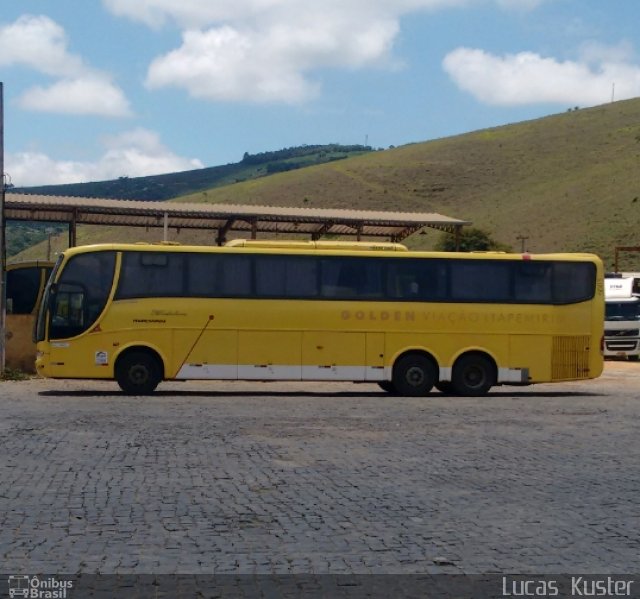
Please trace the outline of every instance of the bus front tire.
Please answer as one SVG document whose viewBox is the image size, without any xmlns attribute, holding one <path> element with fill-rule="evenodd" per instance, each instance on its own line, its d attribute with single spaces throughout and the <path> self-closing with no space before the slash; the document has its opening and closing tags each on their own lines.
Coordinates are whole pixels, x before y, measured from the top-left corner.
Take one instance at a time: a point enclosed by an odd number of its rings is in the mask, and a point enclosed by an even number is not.
<svg viewBox="0 0 640 599">
<path fill-rule="evenodd" d="M 397 394 L 397 391 L 392 381 L 378 381 L 378 384 L 381 389 L 386 392 L 390 394 Z"/>
<path fill-rule="evenodd" d="M 162 378 L 162 372 L 161 367 L 157 359 L 147 352 L 131 352 L 123 356 L 117 361 L 115 371 L 116 380 L 124 393 L 128 395 L 147 395 L 152 393 L 156 388 Z"/>
<path fill-rule="evenodd" d="M 486 395 L 489 390 L 495 383 L 495 367 L 491 360 L 484 355 L 474 354 L 470 354 L 461 357 L 454 365 L 452 377 L 452 388 L 455 393 L 462 396 L 479 396 Z"/>
<path fill-rule="evenodd" d="M 399 359 L 394 366 L 392 383 L 396 390 L 396 393 L 401 396 L 423 396 L 428 394 L 436 381 L 436 368 L 433 362 L 427 356 L 416 354 L 409 354 Z"/>
</svg>

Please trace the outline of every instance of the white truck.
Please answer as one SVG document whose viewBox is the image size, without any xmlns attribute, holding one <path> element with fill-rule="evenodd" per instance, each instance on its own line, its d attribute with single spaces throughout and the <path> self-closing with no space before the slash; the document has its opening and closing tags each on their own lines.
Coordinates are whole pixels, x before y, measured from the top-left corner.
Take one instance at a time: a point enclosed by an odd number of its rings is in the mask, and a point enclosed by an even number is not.
<svg viewBox="0 0 640 599">
<path fill-rule="evenodd" d="M 625 357 L 630 360 L 640 360 L 640 294 L 634 293 L 640 280 L 640 276 L 613 276 L 605 278 L 605 324 L 604 357 Z"/>
</svg>

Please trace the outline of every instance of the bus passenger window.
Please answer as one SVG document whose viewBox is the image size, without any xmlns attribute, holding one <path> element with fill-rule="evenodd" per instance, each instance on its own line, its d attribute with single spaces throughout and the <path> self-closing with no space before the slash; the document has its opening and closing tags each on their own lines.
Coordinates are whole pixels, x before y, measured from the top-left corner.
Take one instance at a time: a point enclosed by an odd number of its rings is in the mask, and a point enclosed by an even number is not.
<svg viewBox="0 0 640 599">
<path fill-rule="evenodd" d="M 595 293 L 596 269 L 592 263 L 578 262 L 556 262 L 553 266 L 554 271 L 553 282 L 553 299 L 554 303 L 564 304 L 581 302 L 593 298 Z"/>
<path fill-rule="evenodd" d="M 549 303 L 552 299 L 552 264 L 543 262 L 529 261 L 515 264 L 514 291 L 516 301 L 527 303 Z"/>
<path fill-rule="evenodd" d="M 158 252 L 125 252 L 123 258 L 117 294 L 117 299 L 140 298 L 157 296 L 162 297 L 181 297 L 184 293 L 184 283 L 183 254 L 169 254 Z"/>
<path fill-rule="evenodd" d="M 388 273 L 387 278 L 388 282 L 387 291 L 389 299 L 398 299 L 404 301 L 441 301 L 446 299 L 446 266 L 439 260 L 390 260 L 387 269 Z"/>
<path fill-rule="evenodd" d="M 507 303 L 513 301 L 512 294 L 510 290 L 510 265 L 506 262 L 474 260 L 452 260 L 450 265 L 451 281 L 451 300 L 466 302 L 490 302 Z"/>
<path fill-rule="evenodd" d="M 256 296 L 262 297 L 303 298 L 315 297 L 317 293 L 317 261 L 312 257 L 286 256 L 256 256 Z"/>
<path fill-rule="evenodd" d="M 220 279 L 219 283 L 220 297 L 247 297 L 252 295 L 252 260 L 250 256 L 232 256 L 222 256 L 220 262 L 220 267 L 218 271 Z"/>
<path fill-rule="evenodd" d="M 371 299 L 383 297 L 383 269 L 380 262 L 357 258 L 332 258 L 321 260 L 321 292 L 324 297 L 339 299 Z"/>
<path fill-rule="evenodd" d="M 219 273 L 220 267 L 221 257 L 216 255 L 208 254 L 197 254 L 185 254 L 188 285 L 188 290 L 186 294 L 189 297 L 217 297 L 220 293 L 220 277 Z"/>
</svg>

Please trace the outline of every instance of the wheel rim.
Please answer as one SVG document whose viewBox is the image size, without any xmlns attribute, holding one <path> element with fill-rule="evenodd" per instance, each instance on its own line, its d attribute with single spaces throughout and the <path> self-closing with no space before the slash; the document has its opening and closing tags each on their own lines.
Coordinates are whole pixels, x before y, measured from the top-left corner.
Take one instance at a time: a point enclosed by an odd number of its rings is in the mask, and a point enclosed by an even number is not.
<svg viewBox="0 0 640 599">
<path fill-rule="evenodd" d="M 135 365 L 130 369 L 129 373 L 129 377 L 132 383 L 136 385 L 141 385 L 146 383 L 149 379 L 149 372 L 147 368 L 141 365 Z"/>
<path fill-rule="evenodd" d="M 464 381 L 467 386 L 471 388 L 477 388 L 482 387 L 486 380 L 486 374 L 483 368 L 473 365 L 475 366 L 469 366 L 464 372 Z"/>
<path fill-rule="evenodd" d="M 417 366 L 413 366 L 407 370 L 405 378 L 406 378 L 407 383 L 413 387 L 418 387 L 425 383 L 425 374 L 423 369 Z"/>
</svg>

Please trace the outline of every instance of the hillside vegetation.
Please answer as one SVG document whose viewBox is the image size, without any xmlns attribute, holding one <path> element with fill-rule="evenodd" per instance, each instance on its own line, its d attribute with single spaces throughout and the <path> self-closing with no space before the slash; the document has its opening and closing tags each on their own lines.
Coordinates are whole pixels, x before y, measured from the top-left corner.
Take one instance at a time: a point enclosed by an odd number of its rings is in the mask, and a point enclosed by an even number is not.
<svg viewBox="0 0 640 599">
<path fill-rule="evenodd" d="M 520 249 L 523 236 L 526 249 L 532 252 L 569 251 L 588 251 L 600 254 L 611 269 L 615 245 L 640 245 L 640 182 L 637 173 L 640 162 L 640 100 L 630 100 L 555 115 L 540 119 L 392 149 L 207 190 L 181 197 L 180 201 L 240 204 L 436 212 L 474 222 L 474 226 L 487 230 L 497 241 Z M 405 242 L 413 248 L 433 248 L 440 233 L 427 230 L 427 234 L 416 234 Z M 91 239 L 137 239 L 138 232 L 115 230 L 92 233 Z M 640 270 L 640 254 L 624 255 L 622 269 Z M 174 239 L 186 242 L 191 239 L 183 233 Z M 157 240 L 162 231 L 149 234 Z"/>
<path fill-rule="evenodd" d="M 11 190 L 20 193 L 122 199 L 149 200 L 157 201 L 165 200 L 189 193 L 267 176 L 276 172 L 284 172 L 319 164 L 340 160 L 372 151 L 370 146 L 331 144 L 327 145 L 307 145 L 254 154 L 245 153 L 241 162 L 225 165 L 159 175 L 136 177 L 121 176 L 117 179 L 105 181 L 18 188 Z"/>
</svg>

